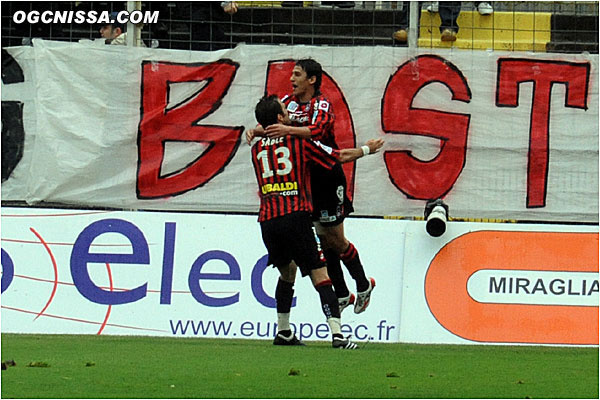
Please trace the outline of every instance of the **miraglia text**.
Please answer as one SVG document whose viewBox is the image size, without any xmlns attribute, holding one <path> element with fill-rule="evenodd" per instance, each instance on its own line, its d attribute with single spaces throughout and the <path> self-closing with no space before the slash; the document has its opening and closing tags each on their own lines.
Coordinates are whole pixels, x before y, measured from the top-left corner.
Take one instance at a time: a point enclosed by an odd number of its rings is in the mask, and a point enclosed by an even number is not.
<svg viewBox="0 0 600 400">
<path fill-rule="evenodd" d="M 124 24 L 128 22 L 135 24 L 143 23 L 147 24 L 158 23 L 159 11 L 143 11 L 135 10 L 131 12 L 121 10 L 113 21 L 109 11 L 85 11 L 81 10 L 75 11 L 51 11 L 49 10 L 41 12 L 35 10 L 27 12 L 20 10 L 13 14 L 13 22 L 17 24 L 25 23 L 34 24 L 40 23 L 44 24 L 61 23 L 69 23 L 81 24 L 85 23 L 92 24 L 109 24 L 117 22 Z"/>
</svg>

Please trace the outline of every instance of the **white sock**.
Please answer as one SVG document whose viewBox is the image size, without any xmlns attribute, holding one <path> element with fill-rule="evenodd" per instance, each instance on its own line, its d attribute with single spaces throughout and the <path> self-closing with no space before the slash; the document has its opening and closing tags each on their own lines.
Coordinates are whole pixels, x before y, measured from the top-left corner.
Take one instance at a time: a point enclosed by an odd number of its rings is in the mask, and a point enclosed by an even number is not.
<svg viewBox="0 0 600 400">
<path fill-rule="evenodd" d="M 280 331 L 291 330 L 289 322 L 290 318 L 290 313 L 277 313 L 277 317 L 278 331 Z"/>
<path fill-rule="evenodd" d="M 330 328 L 332 335 L 337 335 L 335 334 L 341 335 L 341 319 L 339 318 L 331 317 L 327 319 L 327 322 Z"/>
</svg>

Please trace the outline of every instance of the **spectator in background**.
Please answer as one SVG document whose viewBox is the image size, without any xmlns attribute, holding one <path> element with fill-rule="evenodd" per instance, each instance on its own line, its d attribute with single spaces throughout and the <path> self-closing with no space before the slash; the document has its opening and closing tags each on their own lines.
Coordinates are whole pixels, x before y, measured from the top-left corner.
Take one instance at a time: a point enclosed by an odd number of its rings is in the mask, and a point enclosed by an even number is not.
<svg viewBox="0 0 600 400">
<path fill-rule="evenodd" d="M 190 50 L 199 50 L 203 51 L 224 49 L 230 47 L 228 43 L 224 28 L 225 14 L 230 16 L 238 12 L 238 4 L 233 1 L 225 1 L 221 2 L 211 1 L 197 1 L 191 3 L 191 13 L 192 18 L 191 31 L 192 41 Z M 179 8 L 181 3 L 177 3 Z"/>
<path fill-rule="evenodd" d="M 434 2 L 425 9 L 430 12 L 439 12 L 441 21 L 440 27 L 441 39 L 443 41 L 455 41 L 458 31 L 457 19 L 459 15 L 461 6 L 461 2 L 457 1 L 445 1 L 441 2 Z M 393 38 L 397 41 L 402 43 L 407 41 L 408 35 L 407 31 L 409 8 L 409 2 L 406 0 L 403 4 L 403 9 L 400 22 L 400 29 L 393 33 Z M 419 14 L 419 21 L 420 19 L 420 12 Z"/>
<path fill-rule="evenodd" d="M 474 5 L 477 9 L 480 15 L 491 15 L 494 11 L 493 7 L 492 6 L 489 2 L 474 2 Z M 439 1 L 434 1 L 425 9 L 429 12 L 436 13 L 439 11 Z"/>
<path fill-rule="evenodd" d="M 457 35 L 459 28 L 457 22 L 458 17 L 460 13 L 461 7 L 461 1 L 445 1 L 440 3 L 439 4 L 439 13 L 441 21 L 440 27 L 441 39 L 443 41 L 456 41 Z"/>
<path fill-rule="evenodd" d="M 425 9 L 429 12 L 435 13 L 439 12 L 441 21 L 440 29 L 442 41 L 455 41 L 456 39 L 459 28 L 457 24 L 457 19 L 459 15 L 461 6 L 460 2 L 433 2 Z M 487 2 L 473 2 L 480 15 L 484 16 L 493 14 L 494 10 L 491 4 Z"/>
<path fill-rule="evenodd" d="M 408 32 L 410 5 L 410 1 L 402 1 L 402 10 L 400 14 L 399 28 L 393 35 L 394 40 L 398 42 L 403 43 L 407 42 L 408 36 Z M 419 19 L 418 23 L 417 32 L 419 31 L 420 19 L 421 2 L 419 2 Z"/>
<path fill-rule="evenodd" d="M 117 18 L 118 12 L 112 12 L 110 16 L 114 23 L 105 24 L 101 26 L 99 30 L 101 37 L 105 38 L 105 43 L 113 45 L 127 45 L 127 34 L 125 24 L 118 22 Z M 145 47 L 145 45 L 141 39 L 137 46 Z"/>
</svg>

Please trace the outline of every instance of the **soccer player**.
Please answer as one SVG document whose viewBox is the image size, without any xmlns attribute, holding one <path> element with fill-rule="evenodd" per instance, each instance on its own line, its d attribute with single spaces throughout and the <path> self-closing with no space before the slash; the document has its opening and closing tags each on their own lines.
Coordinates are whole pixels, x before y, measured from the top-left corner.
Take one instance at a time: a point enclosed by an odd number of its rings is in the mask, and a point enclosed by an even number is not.
<svg viewBox="0 0 600 400">
<path fill-rule="evenodd" d="M 278 318 L 278 333 L 274 340 L 274 345 L 303 345 L 290 330 L 289 319 L 297 264 L 303 276 L 310 275 L 313 285 L 319 294 L 323 311 L 332 334 L 332 344 L 333 348 L 354 349 L 359 347 L 341 334 L 340 308 L 328 274 L 324 257 L 318 243 L 311 217 L 312 208 L 309 164 L 317 164 L 326 169 L 331 169 L 340 162 L 349 162 L 368 154 L 377 152 L 383 144 L 383 139 L 370 140 L 361 148 L 336 150 L 310 140 L 305 140 L 289 135 L 276 138 L 263 137 L 253 145 L 251 150 L 253 166 L 259 188 L 260 200 L 259 219 L 263 241 L 268 251 L 269 263 L 278 268 L 280 275 L 275 294 Z M 261 98 L 255 109 L 255 115 L 258 122 L 265 127 L 280 123 L 289 123 L 289 115 L 283 103 L 275 95 Z"/>
<path fill-rule="evenodd" d="M 354 313 L 361 313 L 368 307 L 372 291 L 375 286 L 375 281 L 372 277 L 367 279 L 357 249 L 344 235 L 344 219 L 354 210 L 351 202 L 346 194 L 346 180 L 342 167 L 338 164 L 332 169 L 327 169 L 315 163 L 311 168 L 311 183 L 313 194 L 313 218 L 324 252 L 330 276 L 342 311 L 350 305 L 354 303 Z M 279 122 L 266 128 L 260 127 L 248 131 L 247 136 L 248 143 L 256 136 L 264 136 L 271 138 L 280 138 L 289 135 L 304 138 L 311 138 L 335 149 L 339 148 L 334 137 L 334 123 L 335 119 L 331 104 L 320 92 L 322 77 L 322 69 L 319 63 L 310 58 L 297 61 L 290 78 L 293 92 L 282 99 L 287 108 L 293 127 Z M 357 296 L 350 292 L 345 282 L 340 260 L 343 262 L 356 284 Z"/>
</svg>

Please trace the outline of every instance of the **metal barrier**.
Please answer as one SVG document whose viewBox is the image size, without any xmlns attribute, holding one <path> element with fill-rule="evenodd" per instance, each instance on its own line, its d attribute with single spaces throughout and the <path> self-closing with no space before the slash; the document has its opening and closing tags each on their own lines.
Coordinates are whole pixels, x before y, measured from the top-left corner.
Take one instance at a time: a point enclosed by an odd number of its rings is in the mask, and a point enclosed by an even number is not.
<svg viewBox="0 0 600 400">
<path fill-rule="evenodd" d="M 459 2 L 460 12 L 456 21 L 458 32 L 454 41 L 442 40 L 440 33 L 440 12 L 427 11 L 434 2 L 366 1 L 351 2 L 245 1 L 237 2 L 239 9 L 233 16 L 225 13 L 220 2 L 159 2 L 141 2 L 141 10 L 160 11 L 159 22 L 143 26 L 141 37 L 146 46 L 181 50 L 211 50 L 234 47 L 239 42 L 254 44 L 295 44 L 345 46 L 408 46 L 411 38 L 405 41 L 394 40 L 393 33 L 402 29 L 409 11 L 409 3 L 418 8 L 420 26 L 418 40 L 412 39 L 419 48 L 449 48 L 579 53 L 585 51 L 598 54 L 598 1 L 545 2 L 523 1 L 512 2 L 502 1 L 489 2 L 493 8 L 493 13 L 483 16 L 477 9 L 477 2 Z M 87 23 L 15 23 L 13 16 L 17 11 L 60 12 L 118 11 L 126 9 L 126 2 L 23 2 L 3 1 L 2 6 L 2 47 L 26 45 L 35 37 L 54 40 L 74 41 L 99 38 L 99 25 Z"/>
</svg>

